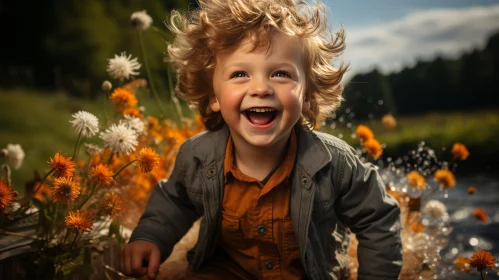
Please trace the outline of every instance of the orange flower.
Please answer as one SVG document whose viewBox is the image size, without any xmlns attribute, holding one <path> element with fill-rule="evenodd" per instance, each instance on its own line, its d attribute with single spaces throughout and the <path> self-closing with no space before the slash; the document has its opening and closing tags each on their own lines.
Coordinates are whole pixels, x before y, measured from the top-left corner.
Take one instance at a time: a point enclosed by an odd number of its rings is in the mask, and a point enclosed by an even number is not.
<svg viewBox="0 0 499 280">
<path fill-rule="evenodd" d="M 451 171 L 443 169 L 440 169 L 435 172 L 434 176 L 441 186 L 445 188 L 452 188 L 454 187 L 456 183 L 454 175 Z"/>
<path fill-rule="evenodd" d="M 54 186 L 52 194 L 54 201 L 57 202 L 69 203 L 72 202 L 79 196 L 81 188 L 78 182 L 74 181 L 72 177 L 63 177 L 54 179 Z"/>
<path fill-rule="evenodd" d="M 412 171 L 407 174 L 406 178 L 409 184 L 409 185 L 418 190 L 424 190 L 426 186 L 426 185 L 424 177 L 418 172 L 416 171 Z"/>
<path fill-rule="evenodd" d="M 51 199 L 52 197 L 52 188 L 46 183 L 42 183 L 44 184 L 40 186 L 39 189 L 34 196 L 37 200 L 44 202 L 48 200 L 46 199 Z M 37 181 L 36 186 L 39 186 L 39 182 L 38 183 Z"/>
<path fill-rule="evenodd" d="M 458 256 L 455 261 L 454 263 L 456 268 L 464 272 L 469 272 L 471 269 L 470 262 L 469 264 L 469 259 L 461 256 Z"/>
<path fill-rule="evenodd" d="M 469 195 L 471 195 L 475 194 L 477 190 L 476 187 L 472 186 L 469 186 L 467 190 Z"/>
<path fill-rule="evenodd" d="M 359 125 L 356 130 L 356 133 L 360 139 L 364 142 L 365 142 L 370 139 L 374 138 L 374 134 L 373 133 L 368 127 L 363 125 Z"/>
<path fill-rule="evenodd" d="M 146 87 L 147 85 L 147 80 L 140 78 L 138 79 L 132 80 L 132 81 L 128 83 L 123 86 L 124 88 L 130 90 L 134 90 L 141 87 Z"/>
<path fill-rule="evenodd" d="M 381 155 L 383 151 L 381 144 L 375 139 L 373 138 L 371 138 L 369 139 L 363 143 L 364 147 L 364 148 L 368 153 L 370 155 L 375 159 L 379 158 Z"/>
<path fill-rule="evenodd" d="M 472 255 L 469 260 L 469 264 L 473 267 L 477 268 L 477 271 L 480 271 L 484 269 L 488 269 L 492 270 L 494 268 L 495 264 L 495 259 L 490 252 L 479 250 Z"/>
<path fill-rule="evenodd" d="M 395 118 L 391 114 L 387 114 L 382 117 L 382 122 L 383 126 L 389 129 L 392 129 L 396 127 L 397 126 L 397 122 Z"/>
<path fill-rule="evenodd" d="M 411 224 L 411 230 L 414 232 L 420 233 L 425 231 L 425 226 L 420 222 L 416 222 Z"/>
<path fill-rule="evenodd" d="M 122 202 L 120 198 L 117 194 L 113 192 L 114 193 L 107 193 L 104 198 L 101 204 L 101 211 L 102 211 L 104 215 L 115 216 L 120 212 Z"/>
<path fill-rule="evenodd" d="M 464 160 L 469 156 L 469 152 L 467 148 L 464 144 L 459 143 L 455 143 L 452 148 L 452 150 L 453 158 L 456 159 Z"/>
<path fill-rule="evenodd" d="M 138 102 L 137 98 L 135 96 L 130 90 L 122 88 L 116 88 L 111 95 L 110 98 L 117 106 L 119 111 L 123 111 L 125 108 L 130 107 L 134 107 Z"/>
<path fill-rule="evenodd" d="M 401 193 L 396 191 L 394 191 L 389 188 L 387 190 L 388 195 L 389 194 L 396 200 L 400 203 L 404 202 L 407 196 L 407 195 Z"/>
<path fill-rule="evenodd" d="M 486 212 L 482 209 L 478 208 L 474 208 L 472 214 L 477 220 L 483 223 L 487 222 L 488 220 L 488 216 Z"/>
<path fill-rule="evenodd" d="M 81 231 L 91 231 L 93 224 L 91 216 L 91 213 L 87 212 L 80 212 L 80 209 L 75 212 L 71 211 L 65 219 L 65 223 L 68 229 L 75 229 Z"/>
<path fill-rule="evenodd" d="M 141 168 L 144 173 L 147 173 L 151 171 L 160 164 L 159 163 L 160 158 L 159 156 L 152 148 L 146 147 L 147 148 L 143 148 L 140 150 L 138 159 L 140 168 Z"/>
<path fill-rule="evenodd" d="M 91 169 L 90 171 L 90 175 L 92 183 L 102 186 L 109 186 L 114 180 L 113 176 L 114 174 L 107 165 L 101 164 L 99 164 Z"/>
<path fill-rule="evenodd" d="M 14 200 L 18 195 L 18 193 L 14 191 L 14 190 L 8 183 L 5 179 L 1 178 L 0 179 L 0 211 L 1 211 L 6 214 L 9 212 L 9 209 L 11 205 Z"/>
<path fill-rule="evenodd" d="M 55 178 L 66 177 L 72 177 L 76 170 L 75 166 L 76 166 L 75 162 L 71 159 L 71 157 L 66 158 L 66 157 L 60 154 L 60 152 L 57 152 L 54 157 L 55 158 L 50 158 L 50 160 L 48 163 L 51 169 L 54 169 L 53 177 Z"/>
<path fill-rule="evenodd" d="M 123 115 L 126 116 L 124 115 L 129 115 L 135 117 L 139 117 L 143 114 L 136 108 L 125 108 L 123 111 Z"/>
</svg>

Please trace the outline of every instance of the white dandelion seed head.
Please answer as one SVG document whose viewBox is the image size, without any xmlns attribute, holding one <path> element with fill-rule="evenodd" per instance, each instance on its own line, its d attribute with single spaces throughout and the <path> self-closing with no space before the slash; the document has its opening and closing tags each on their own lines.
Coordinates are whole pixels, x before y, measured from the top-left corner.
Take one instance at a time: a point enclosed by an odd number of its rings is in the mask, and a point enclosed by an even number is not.
<svg viewBox="0 0 499 280">
<path fill-rule="evenodd" d="M 122 118 L 119 123 L 124 125 L 136 131 L 137 134 L 140 135 L 146 134 L 146 126 L 143 120 L 137 117 L 136 117 L 129 115 L 125 115 L 123 120 Z"/>
<path fill-rule="evenodd" d="M 104 147 L 110 149 L 113 153 L 118 154 L 125 154 L 127 155 L 135 151 L 136 147 L 138 144 L 136 131 L 130 128 L 123 124 L 114 124 L 104 132 L 100 132 L 100 138 L 104 140 Z"/>
<path fill-rule="evenodd" d="M 96 145 L 88 143 L 84 143 L 85 150 L 86 152 L 89 156 L 93 156 L 99 154 L 101 151 L 102 153 L 102 148 L 101 148 Z"/>
<path fill-rule="evenodd" d="M 25 154 L 20 144 L 8 144 L 5 150 L 8 163 L 12 168 L 16 170 L 20 168 L 22 165 L 25 155 Z"/>
<path fill-rule="evenodd" d="M 86 137 L 91 137 L 95 135 L 99 130 L 99 125 L 98 118 L 94 115 L 85 111 L 80 111 L 72 115 L 74 119 L 74 120 L 70 121 L 78 134 L 82 134 L 80 135 Z"/>
<path fill-rule="evenodd" d="M 105 91 L 110 91 L 112 88 L 112 83 L 110 81 L 106 80 L 102 83 L 101 88 Z"/>
<path fill-rule="evenodd" d="M 126 56 L 126 52 L 122 52 L 120 56 L 116 55 L 113 59 L 108 59 L 107 73 L 113 78 L 118 79 L 122 81 L 125 79 L 129 79 L 131 75 L 140 75 L 136 70 L 140 69 L 141 64 L 137 62 L 138 58 L 133 58 L 133 60 L 131 55 Z"/>
<path fill-rule="evenodd" d="M 139 11 L 132 13 L 130 19 L 132 26 L 138 30 L 145 30 L 149 29 L 153 21 L 151 17 L 147 14 L 146 10 L 142 10 L 144 11 Z"/>
<path fill-rule="evenodd" d="M 431 200 L 429 201 L 428 201 L 423 210 L 423 212 L 433 219 L 444 219 L 449 216 L 446 207 L 442 202 L 435 200 Z"/>
</svg>

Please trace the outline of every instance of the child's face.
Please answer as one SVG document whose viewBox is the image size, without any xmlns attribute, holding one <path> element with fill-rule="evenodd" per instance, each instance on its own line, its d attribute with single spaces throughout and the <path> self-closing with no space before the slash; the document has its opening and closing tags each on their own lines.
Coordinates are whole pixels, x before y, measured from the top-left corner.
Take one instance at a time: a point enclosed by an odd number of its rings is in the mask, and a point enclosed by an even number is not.
<svg viewBox="0 0 499 280">
<path fill-rule="evenodd" d="M 269 147 L 282 141 L 287 141 L 290 131 L 299 119 L 303 109 L 310 105 L 304 101 L 306 80 L 302 47 L 300 40 L 277 32 L 271 39 L 271 47 L 260 47 L 251 52 L 251 46 L 246 39 L 234 48 L 218 53 L 216 59 L 216 64 L 213 75 L 213 86 L 214 94 L 210 99 L 210 108 L 216 112 L 220 111 L 231 132 L 234 141 L 244 141 L 250 145 L 262 147 Z"/>
</svg>

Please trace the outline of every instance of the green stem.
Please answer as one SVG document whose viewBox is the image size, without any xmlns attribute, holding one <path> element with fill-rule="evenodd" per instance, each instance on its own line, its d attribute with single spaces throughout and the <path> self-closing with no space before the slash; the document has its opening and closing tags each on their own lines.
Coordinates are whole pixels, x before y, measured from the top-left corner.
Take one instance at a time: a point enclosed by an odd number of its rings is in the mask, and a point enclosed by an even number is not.
<svg viewBox="0 0 499 280">
<path fill-rule="evenodd" d="M 112 151 L 110 154 L 109 160 L 108 158 L 107 164 L 110 165 L 113 157 L 114 155 L 114 154 Z"/>
<path fill-rule="evenodd" d="M 77 209 L 79 209 L 83 210 L 85 205 L 90 199 L 94 194 L 95 193 L 96 185 L 97 184 L 93 184 L 90 188 L 91 188 L 90 194 L 88 195 L 82 203 Z"/>
<path fill-rule="evenodd" d="M 170 97 L 174 104 L 177 111 L 177 116 L 179 120 L 179 123 L 182 124 L 183 114 L 183 112 L 180 104 L 178 99 L 175 94 L 175 91 L 173 87 L 172 75 L 170 70 L 170 66 L 167 66 L 167 71 L 168 83 L 169 87 Z"/>
<path fill-rule="evenodd" d="M 77 139 L 75 146 L 75 147 L 72 158 L 74 162 L 75 161 L 76 163 L 76 158 L 78 147 L 79 142 L 81 137 L 82 132 L 80 130 L 80 132 Z"/>
<path fill-rule="evenodd" d="M 64 245 L 66 241 L 68 236 L 69 236 L 69 232 L 70 232 L 67 228 L 65 236 L 61 245 Z"/>
<path fill-rule="evenodd" d="M 70 251 L 71 251 L 76 240 L 79 234 L 79 231 L 76 229 L 74 230 L 75 234 L 74 238 L 70 246 L 69 252 Z"/>
<path fill-rule="evenodd" d="M 167 34 L 162 31 L 162 30 L 155 26 L 151 26 L 151 28 L 152 30 L 161 34 L 165 36 L 166 37 L 171 36 Z"/>
<path fill-rule="evenodd" d="M 160 110 L 164 115 L 166 118 L 166 111 L 159 96 L 156 91 L 151 72 L 148 63 L 146 50 L 143 38 L 143 35 L 141 31 L 138 31 L 139 35 L 139 39 L 141 47 L 142 54 L 145 68 L 146 68 L 146 72 L 151 86 L 151 90 L 157 102 L 158 106 Z"/>
<path fill-rule="evenodd" d="M 7 231 L 0 229 L 0 234 L 14 236 L 21 237 L 29 239 L 37 240 L 41 240 L 40 239 L 39 237 L 34 237 L 21 234 L 14 232 Z"/>
<path fill-rule="evenodd" d="M 485 269 L 480 269 L 480 273 L 481 277 L 482 280 L 486 279 L 486 276 Z"/>
<path fill-rule="evenodd" d="M 133 160 L 131 161 L 125 165 L 113 175 L 113 179 L 114 178 L 121 173 L 126 167 L 139 160 Z"/>
<path fill-rule="evenodd" d="M 55 169 L 51 169 L 44 177 L 39 185 L 35 190 L 32 195 L 33 198 L 35 195 L 41 187 L 50 174 L 55 171 Z"/>
<path fill-rule="evenodd" d="M 50 242 L 55 235 L 56 234 L 56 230 L 55 230 L 57 218 L 59 210 L 60 204 L 61 203 L 56 203 L 56 206 L 53 219 L 52 222 L 51 232 L 49 237 L 48 242 Z"/>
</svg>

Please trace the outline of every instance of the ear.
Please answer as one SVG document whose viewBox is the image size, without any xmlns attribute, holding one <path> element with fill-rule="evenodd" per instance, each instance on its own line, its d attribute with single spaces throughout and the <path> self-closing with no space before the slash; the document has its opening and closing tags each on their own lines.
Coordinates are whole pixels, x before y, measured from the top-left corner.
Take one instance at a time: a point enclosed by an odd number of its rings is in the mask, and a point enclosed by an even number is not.
<svg viewBox="0 0 499 280">
<path fill-rule="evenodd" d="M 219 112 L 220 110 L 220 105 L 216 96 L 214 93 L 211 93 L 209 99 L 209 103 L 210 107 L 213 112 Z"/>
</svg>

